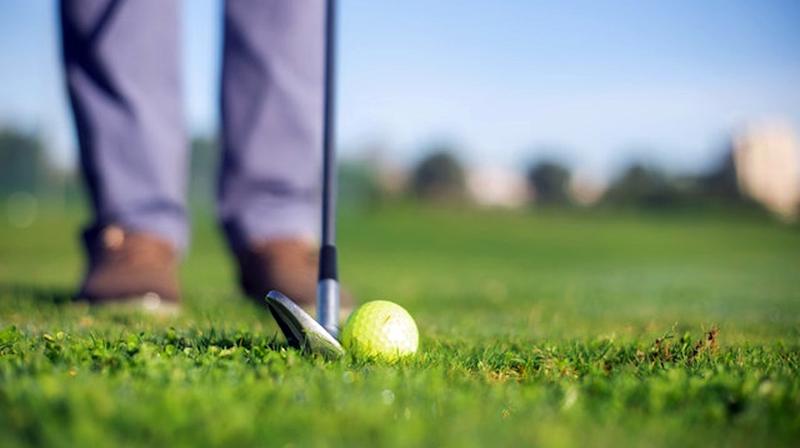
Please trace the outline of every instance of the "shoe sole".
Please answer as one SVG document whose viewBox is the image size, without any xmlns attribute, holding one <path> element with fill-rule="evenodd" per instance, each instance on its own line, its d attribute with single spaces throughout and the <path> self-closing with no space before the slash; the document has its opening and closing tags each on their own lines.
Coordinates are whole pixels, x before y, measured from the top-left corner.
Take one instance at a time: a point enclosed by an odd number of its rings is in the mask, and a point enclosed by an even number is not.
<svg viewBox="0 0 800 448">
<path fill-rule="evenodd" d="M 92 307 L 107 309 L 114 309 L 136 311 L 141 311 L 147 314 L 169 317 L 179 315 L 181 308 L 179 303 L 163 299 L 158 294 L 150 292 L 139 296 L 123 297 L 111 300 L 101 301 L 89 301 Z"/>
</svg>

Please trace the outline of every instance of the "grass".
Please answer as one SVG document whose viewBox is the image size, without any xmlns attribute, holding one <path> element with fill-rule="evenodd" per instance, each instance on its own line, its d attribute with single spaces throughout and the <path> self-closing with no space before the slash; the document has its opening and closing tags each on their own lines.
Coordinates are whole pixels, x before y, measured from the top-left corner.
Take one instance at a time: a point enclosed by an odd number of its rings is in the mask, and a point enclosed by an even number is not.
<svg viewBox="0 0 800 448">
<path fill-rule="evenodd" d="M 183 266 L 184 312 L 176 318 L 158 318 L 119 310 L 93 309 L 66 302 L 82 268 L 76 237 L 80 216 L 47 212 L 26 230 L 0 226 L 0 446 L 255 446 L 463 446 L 794 445 L 800 436 L 800 231 L 756 217 L 709 211 L 693 214 L 646 214 L 590 212 L 503 213 L 394 207 L 367 213 L 344 213 L 341 225 L 342 277 L 360 299 L 386 298 L 402 304 L 416 317 L 422 336 L 420 355 L 399 365 L 367 364 L 351 358 L 331 363 L 286 349 L 267 313 L 240 298 L 225 250 L 209 218 L 196 218 L 193 248 Z"/>
</svg>

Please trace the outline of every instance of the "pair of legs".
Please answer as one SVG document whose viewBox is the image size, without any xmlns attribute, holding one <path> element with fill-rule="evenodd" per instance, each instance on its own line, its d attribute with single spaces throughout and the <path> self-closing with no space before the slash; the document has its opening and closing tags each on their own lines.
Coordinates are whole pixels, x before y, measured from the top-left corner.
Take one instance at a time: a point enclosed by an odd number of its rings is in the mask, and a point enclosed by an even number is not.
<svg viewBox="0 0 800 448">
<path fill-rule="evenodd" d="M 65 0 L 60 3 L 66 76 L 79 136 L 81 162 L 95 214 L 92 229 L 115 223 L 130 229 L 157 234 L 181 250 L 188 244 L 188 226 L 185 202 L 187 180 L 188 148 L 182 108 L 182 87 L 180 69 L 180 2 L 171 0 Z M 231 244 L 237 246 L 267 238 L 317 234 L 322 121 L 324 2 L 317 0 L 227 0 L 224 7 L 224 46 L 222 88 L 222 159 L 218 197 L 218 214 Z"/>
<path fill-rule="evenodd" d="M 89 190 L 94 217 L 84 236 L 90 255 L 105 228 L 116 225 L 128 232 L 147 234 L 167 243 L 178 253 L 186 249 L 188 241 L 188 222 L 185 201 L 187 183 L 188 149 L 182 106 L 180 31 L 180 2 L 172 0 L 61 0 L 61 19 L 65 73 L 79 138 L 81 167 Z M 217 211 L 229 242 L 236 253 L 270 240 L 313 237 L 318 232 L 323 92 L 324 2 L 319 0 L 227 0 L 224 5 L 224 44 L 221 109 L 222 123 L 222 154 Z"/>
</svg>

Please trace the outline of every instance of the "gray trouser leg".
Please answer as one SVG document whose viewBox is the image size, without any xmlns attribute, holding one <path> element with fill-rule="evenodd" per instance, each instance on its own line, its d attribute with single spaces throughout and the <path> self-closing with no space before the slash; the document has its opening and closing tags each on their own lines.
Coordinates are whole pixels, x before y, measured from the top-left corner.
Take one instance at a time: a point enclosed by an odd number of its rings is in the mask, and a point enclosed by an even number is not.
<svg viewBox="0 0 800 448">
<path fill-rule="evenodd" d="M 182 249 L 187 243 L 187 222 L 184 202 L 186 182 L 187 147 L 181 106 L 180 57 L 178 37 L 179 2 L 168 0 L 62 0 L 61 5 L 63 52 L 68 90 L 73 108 L 80 142 L 80 159 L 94 210 L 94 221 L 86 235 L 91 239 L 98 229 L 113 223 L 132 229 L 159 234 Z"/>
<path fill-rule="evenodd" d="M 318 233 L 320 189 L 322 116 L 324 0 L 227 0 L 225 7 L 224 60 L 222 87 L 223 162 L 221 167 L 218 210 L 220 219 L 234 248 L 255 240 L 283 237 L 313 236 Z"/>
</svg>

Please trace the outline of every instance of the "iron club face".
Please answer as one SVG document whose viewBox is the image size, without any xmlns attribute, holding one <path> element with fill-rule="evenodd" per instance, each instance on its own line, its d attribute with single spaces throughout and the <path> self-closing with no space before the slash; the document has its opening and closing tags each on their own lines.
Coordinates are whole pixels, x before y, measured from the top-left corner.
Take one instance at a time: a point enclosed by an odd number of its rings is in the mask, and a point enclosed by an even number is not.
<svg viewBox="0 0 800 448">
<path fill-rule="evenodd" d="M 269 309 L 287 340 L 292 347 L 318 354 L 330 359 L 341 357 L 345 354 L 343 347 L 328 331 L 288 297 L 278 291 L 273 290 L 267 294 L 266 299 Z"/>
</svg>

